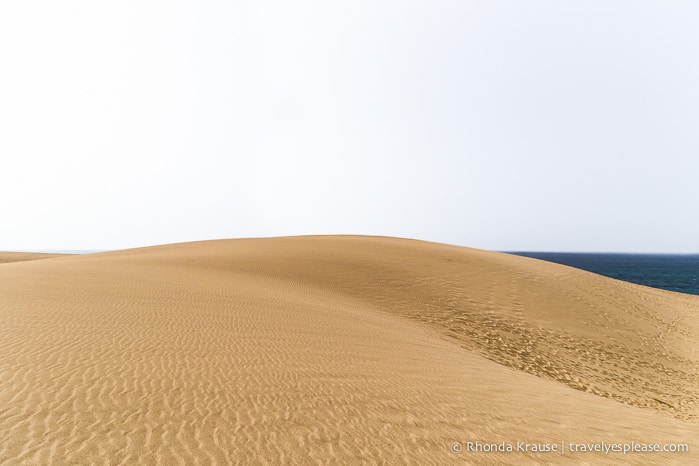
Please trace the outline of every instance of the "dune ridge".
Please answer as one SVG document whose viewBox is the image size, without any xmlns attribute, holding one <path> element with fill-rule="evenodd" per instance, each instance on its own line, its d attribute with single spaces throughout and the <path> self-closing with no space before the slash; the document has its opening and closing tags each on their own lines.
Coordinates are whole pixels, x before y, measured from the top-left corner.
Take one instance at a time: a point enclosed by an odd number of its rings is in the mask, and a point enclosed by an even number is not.
<svg viewBox="0 0 699 466">
<path fill-rule="evenodd" d="M 697 411 L 699 328 L 699 298 L 624 283 L 571 268 L 522 257 L 420 241 L 381 237 L 320 236 L 197 242 L 27 262 L 4 263 L 0 268 L 0 428 L 0 464 L 326 464 L 565 463 L 690 464 L 699 461 Z M 690 452 L 619 455 L 531 453 L 453 452 L 450 445 L 471 440 L 553 442 L 599 441 L 688 443 Z"/>
<path fill-rule="evenodd" d="M 402 315 L 427 323 L 466 347 L 502 364 L 629 404 L 666 411 L 680 418 L 697 421 L 699 393 L 699 298 L 623 282 L 565 266 L 506 254 L 418 242 L 386 242 L 380 239 L 365 239 L 363 254 L 356 253 L 350 258 L 343 257 L 339 243 L 321 249 L 317 244 L 304 250 L 301 246 L 290 254 L 306 258 L 306 266 L 285 267 L 277 262 L 285 253 L 274 250 L 265 266 L 270 270 L 276 267 L 275 273 L 326 289 L 345 289 L 340 292 L 390 313 Z M 342 267 L 315 267 L 333 257 L 342 262 Z M 379 286 L 379 290 L 369 289 L 368 280 Z"/>
</svg>

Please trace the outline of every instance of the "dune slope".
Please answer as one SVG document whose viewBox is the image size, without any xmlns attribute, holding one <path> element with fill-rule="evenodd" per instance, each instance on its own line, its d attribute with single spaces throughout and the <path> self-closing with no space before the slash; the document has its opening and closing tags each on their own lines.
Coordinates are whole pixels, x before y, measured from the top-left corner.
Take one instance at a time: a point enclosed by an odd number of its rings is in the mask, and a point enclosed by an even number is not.
<svg viewBox="0 0 699 466">
<path fill-rule="evenodd" d="M 60 257 L 66 257 L 66 254 L 59 254 L 37 253 L 15 252 L 0 252 L 0 264 L 6 263 L 28 261 L 36 260 L 49 259 Z"/>
<path fill-rule="evenodd" d="M 335 236 L 211 241 L 0 265 L 0 435 L 0 464 L 404 464 L 569 462 L 649 464 L 654 462 L 692 464 L 699 460 L 697 405 L 698 298 L 623 283 L 559 265 L 509 255 L 395 238 Z M 463 451 L 467 442 L 632 442 L 688 443 L 689 453 L 512 453 Z"/>
</svg>

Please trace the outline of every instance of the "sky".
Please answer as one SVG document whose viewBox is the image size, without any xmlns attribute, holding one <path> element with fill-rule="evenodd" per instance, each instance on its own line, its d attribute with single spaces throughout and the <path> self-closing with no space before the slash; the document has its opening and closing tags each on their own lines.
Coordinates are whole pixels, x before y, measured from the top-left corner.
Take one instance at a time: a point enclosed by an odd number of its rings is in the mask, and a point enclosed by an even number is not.
<svg viewBox="0 0 699 466">
<path fill-rule="evenodd" d="M 699 27 L 699 3 L 693 1 L 427 0 L 281 1 L 147 0 L 111 2 L 26 0 L 0 4 L 0 250 L 118 249 L 208 239 L 313 234 L 362 234 L 407 237 L 493 250 L 544 251 L 699 252 Z"/>
</svg>

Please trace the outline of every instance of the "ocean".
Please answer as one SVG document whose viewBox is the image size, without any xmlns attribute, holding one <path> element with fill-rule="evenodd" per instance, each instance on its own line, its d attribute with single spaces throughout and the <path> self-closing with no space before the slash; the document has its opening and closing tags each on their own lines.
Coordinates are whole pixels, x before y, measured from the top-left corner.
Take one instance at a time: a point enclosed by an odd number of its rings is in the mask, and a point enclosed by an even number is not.
<svg viewBox="0 0 699 466">
<path fill-rule="evenodd" d="M 563 264 L 621 280 L 662 289 L 690 294 L 699 295 L 699 255 L 661 254 L 586 253 L 523 252 L 509 252 L 509 253 L 548 261 Z"/>
</svg>

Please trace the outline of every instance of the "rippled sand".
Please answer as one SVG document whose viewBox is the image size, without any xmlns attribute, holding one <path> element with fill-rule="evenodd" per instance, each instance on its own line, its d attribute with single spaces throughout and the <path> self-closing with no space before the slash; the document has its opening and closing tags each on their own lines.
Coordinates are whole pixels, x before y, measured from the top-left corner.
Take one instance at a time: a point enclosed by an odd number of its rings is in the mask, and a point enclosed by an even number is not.
<svg viewBox="0 0 699 466">
<path fill-rule="evenodd" d="M 699 297 L 652 289 L 529 258 L 425 242 L 381 237 L 322 236 L 198 242 L 79 256 L 0 254 L 0 309 L 0 464 L 203 464 L 500 464 L 555 463 L 699 464 Z M 465 451 L 468 442 L 629 442 L 688 443 L 689 453 L 509 453 Z"/>
</svg>

